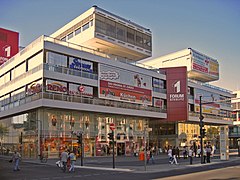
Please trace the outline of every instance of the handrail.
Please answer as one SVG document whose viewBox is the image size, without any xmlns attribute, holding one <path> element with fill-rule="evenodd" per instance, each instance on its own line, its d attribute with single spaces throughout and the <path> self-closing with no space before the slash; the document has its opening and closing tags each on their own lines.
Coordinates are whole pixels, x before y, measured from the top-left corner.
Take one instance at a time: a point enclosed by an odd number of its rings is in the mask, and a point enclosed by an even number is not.
<svg viewBox="0 0 240 180">
<path fill-rule="evenodd" d="M 65 46 L 69 47 L 70 48 L 77 49 L 83 51 L 88 52 L 95 55 L 107 58 L 112 60 L 116 60 L 120 62 L 136 66 L 151 70 L 160 74 L 164 74 L 165 76 L 165 72 L 162 71 L 151 66 L 146 65 L 138 62 L 132 61 L 122 57 L 105 53 L 104 52 L 100 52 L 94 49 L 82 46 L 81 45 L 68 42 L 57 39 L 49 36 L 43 35 L 42 35 L 35 40 L 26 47 L 11 58 L 6 62 L 0 66 L 2 68 L 11 62 L 16 58 L 20 56 L 28 51 L 40 43 L 44 43 L 44 41 L 51 42 Z"/>
<path fill-rule="evenodd" d="M 166 109 L 161 109 L 158 107 L 154 107 L 146 106 L 139 104 L 135 104 L 110 100 L 95 98 L 68 95 L 45 92 L 41 92 L 30 96 L 25 97 L 21 99 L 16 100 L 16 101 L 5 104 L 2 104 L 2 108 L 1 106 L 0 112 L 3 111 L 25 104 L 41 99 L 47 99 L 64 101 L 69 102 L 80 103 L 97 105 L 114 107 L 117 108 L 122 108 L 140 110 L 156 112 L 166 113 Z"/>
</svg>

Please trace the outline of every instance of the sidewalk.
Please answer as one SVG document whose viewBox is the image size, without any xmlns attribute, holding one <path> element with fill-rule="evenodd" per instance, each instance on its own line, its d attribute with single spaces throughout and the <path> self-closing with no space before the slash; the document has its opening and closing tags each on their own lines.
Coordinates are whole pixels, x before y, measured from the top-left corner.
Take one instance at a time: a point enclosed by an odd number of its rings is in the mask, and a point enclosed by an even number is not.
<svg viewBox="0 0 240 180">
<path fill-rule="evenodd" d="M 84 158 L 84 161 L 83 166 L 80 165 L 81 163 L 79 158 L 76 163 L 75 168 L 90 169 L 102 170 L 117 171 L 127 172 L 142 173 L 164 172 L 181 169 L 194 168 L 202 166 L 210 166 L 216 164 L 224 164 L 227 162 L 235 161 L 239 161 L 240 157 L 234 156 L 230 156 L 228 161 L 224 161 L 219 159 L 219 156 L 216 155 L 216 157 L 211 159 L 211 163 L 201 164 L 200 162 L 200 158 L 194 158 L 192 166 L 191 164 L 190 166 L 189 159 L 185 160 L 181 159 L 180 158 L 179 165 L 171 164 L 168 163 L 168 159 L 166 155 L 164 153 L 163 155 L 155 156 L 155 164 L 147 164 L 145 172 L 144 161 L 140 161 L 139 162 L 138 157 L 117 157 L 115 161 L 116 163 L 115 169 L 112 168 L 112 157 L 88 157 Z M 38 164 L 48 164 L 46 165 L 56 166 L 56 161 L 60 160 L 58 159 L 48 159 L 47 163 L 41 163 L 40 160 L 32 159 L 23 159 L 22 161 L 24 162 Z M 2 159 L 9 159 L 9 157 L 0 155 L 1 160 Z M 116 165 L 121 162 L 121 166 Z"/>
</svg>

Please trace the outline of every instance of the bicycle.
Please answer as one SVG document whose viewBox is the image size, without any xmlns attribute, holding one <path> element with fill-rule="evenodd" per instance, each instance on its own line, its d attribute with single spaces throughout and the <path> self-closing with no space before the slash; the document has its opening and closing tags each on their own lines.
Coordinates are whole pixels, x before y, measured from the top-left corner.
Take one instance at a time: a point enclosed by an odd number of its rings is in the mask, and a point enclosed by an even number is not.
<svg viewBox="0 0 240 180">
<path fill-rule="evenodd" d="M 48 159 L 47 155 L 41 155 L 40 153 L 39 158 L 41 162 L 42 163 L 46 163 Z"/>
</svg>

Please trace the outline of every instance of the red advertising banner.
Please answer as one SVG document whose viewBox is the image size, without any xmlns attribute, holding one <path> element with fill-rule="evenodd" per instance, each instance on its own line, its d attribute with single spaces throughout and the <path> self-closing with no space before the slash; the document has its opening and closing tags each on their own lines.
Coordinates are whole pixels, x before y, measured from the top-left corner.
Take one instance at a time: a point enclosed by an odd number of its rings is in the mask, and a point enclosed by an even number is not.
<svg viewBox="0 0 240 180">
<path fill-rule="evenodd" d="M 19 49 L 19 33 L 17 32 L 15 32 L 1 28 L 0 29 L 0 66 L 7 61 L 16 54 L 18 53 Z"/>
<path fill-rule="evenodd" d="M 187 77 L 187 67 L 174 67 L 172 68 L 164 68 L 162 69 L 166 71 L 167 99 L 167 121 L 187 121 L 188 119 L 188 99 L 187 92 L 188 94 Z"/>
<path fill-rule="evenodd" d="M 141 88 L 129 85 L 113 82 L 102 80 L 100 80 L 100 97 L 113 100 L 117 100 L 130 102 L 143 104 L 150 105 L 152 104 L 152 95 L 151 90 Z"/>
</svg>

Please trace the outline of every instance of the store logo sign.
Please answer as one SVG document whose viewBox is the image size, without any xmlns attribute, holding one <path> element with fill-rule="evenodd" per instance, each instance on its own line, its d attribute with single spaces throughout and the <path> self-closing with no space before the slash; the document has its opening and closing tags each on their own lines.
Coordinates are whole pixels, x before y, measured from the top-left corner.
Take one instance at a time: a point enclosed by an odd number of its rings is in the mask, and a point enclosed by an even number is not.
<svg viewBox="0 0 240 180">
<path fill-rule="evenodd" d="M 184 101 L 184 99 L 185 95 L 183 93 L 179 93 L 181 92 L 181 83 L 179 79 L 177 82 L 176 80 L 175 84 L 174 82 L 172 86 L 173 88 L 173 92 L 175 93 L 171 93 L 169 96 L 169 100 L 172 101 Z"/>
<path fill-rule="evenodd" d="M 47 89 L 51 91 L 59 92 L 63 92 L 63 93 L 68 91 L 67 87 L 66 87 L 59 83 L 55 82 L 54 82 L 50 84 L 47 84 Z"/>
</svg>

